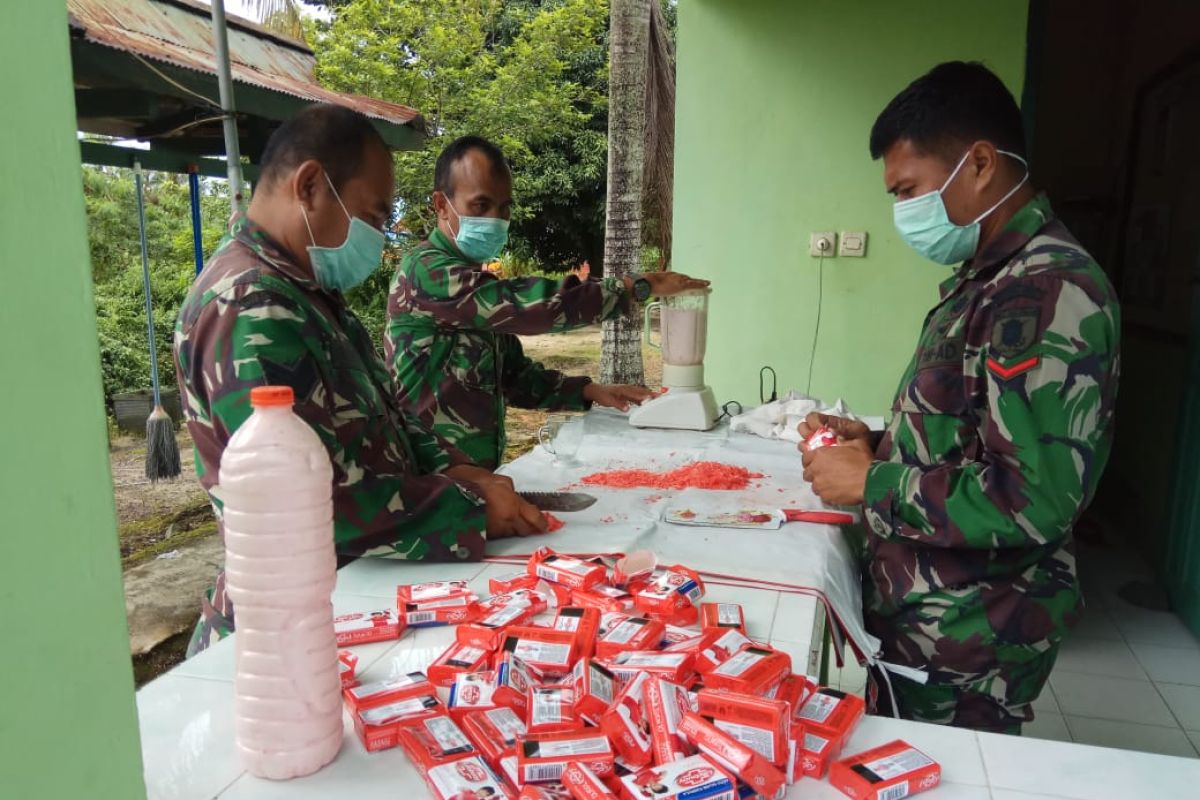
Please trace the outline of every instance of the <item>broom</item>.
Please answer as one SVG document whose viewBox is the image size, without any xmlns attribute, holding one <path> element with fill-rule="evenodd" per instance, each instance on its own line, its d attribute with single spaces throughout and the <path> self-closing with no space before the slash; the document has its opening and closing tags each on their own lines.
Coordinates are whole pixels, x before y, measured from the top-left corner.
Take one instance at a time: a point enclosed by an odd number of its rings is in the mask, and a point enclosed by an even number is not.
<svg viewBox="0 0 1200 800">
<path fill-rule="evenodd" d="M 145 474 L 153 484 L 162 479 L 174 478 L 181 474 L 180 455 L 175 435 L 174 423 L 162 407 L 154 325 L 143 193 L 142 169 L 139 162 L 135 162 L 135 183 L 142 267 L 144 283 L 144 296 L 147 321 L 154 408 L 147 420 L 146 429 L 147 443 Z"/>
</svg>

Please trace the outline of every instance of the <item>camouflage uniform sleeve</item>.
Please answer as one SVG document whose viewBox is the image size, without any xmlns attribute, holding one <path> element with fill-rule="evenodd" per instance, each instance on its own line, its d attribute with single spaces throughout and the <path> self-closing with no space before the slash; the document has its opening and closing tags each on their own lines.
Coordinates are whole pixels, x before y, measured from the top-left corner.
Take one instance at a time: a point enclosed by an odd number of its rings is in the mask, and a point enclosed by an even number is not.
<svg viewBox="0 0 1200 800">
<path fill-rule="evenodd" d="M 420 474 L 406 469 L 401 455 L 394 471 L 383 472 L 360 465 L 347 441 L 332 404 L 338 402 L 336 387 L 327 386 L 311 364 L 315 355 L 303 310 L 284 297 L 260 290 L 241 297 L 237 288 L 216 299 L 201 313 L 218 315 L 209 325 L 197 324 L 211 333 L 212 348 L 195 341 L 193 354 L 206 362 L 205 374 L 217 380 L 208 380 L 212 425 L 224 431 L 222 442 L 250 415 L 249 391 L 260 384 L 291 385 L 295 393 L 294 411 L 316 431 L 328 451 L 334 468 L 335 541 L 340 552 L 418 560 L 477 559 L 483 556 L 485 515 L 480 498 L 450 478 L 437 474 Z M 427 466 L 450 466 L 449 457 L 432 436 L 417 436 L 413 448 Z"/>
<path fill-rule="evenodd" d="M 628 312 L 629 302 L 623 284 L 615 278 L 581 281 L 573 275 L 559 281 L 536 277 L 512 279 L 501 279 L 478 268 L 434 251 L 411 254 L 401 268 L 402 277 L 408 277 L 401 289 L 410 314 L 432 317 L 440 326 L 526 335 L 565 331 L 598 323 Z"/>
<path fill-rule="evenodd" d="M 964 363 L 964 382 L 986 381 L 986 407 L 966 410 L 978 416 L 983 452 L 965 464 L 925 467 L 878 461 L 869 470 L 865 491 L 866 513 L 874 532 L 885 537 L 900 537 L 936 547 L 996 549 L 1029 547 L 1063 540 L 1095 492 L 1106 448 L 1119 356 L 1117 311 L 1114 303 L 1099 304 L 1079 286 L 1057 277 L 1029 276 L 1020 279 L 1020 291 L 1006 292 L 1008 299 L 979 309 L 970 322 L 968 340 L 981 343 L 973 360 Z M 1009 337 L 1003 334 L 1006 325 L 1028 326 L 1027 333 Z"/>
<path fill-rule="evenodd" d="M 455 466 L 475 464 L 474 460 L 448 440 L 420 421 L 417 416 L 404 411 L 406 429 L 418 468 L 422 473 L 437 474 Z"/>
<path fill-rule="evenodd" d="M 560 372 L 549 369 L 525 355 L 520 340 L 515 336 L 503 335 L 498 339 L 503 365 L 502 383 L 507 403 L 518 408 L 532 409 L 577 411 L 590 409 L 591 403 L 583 399 L 583 389 L 593 381 L 586 377 L 570 377 Z"/>
</svg>

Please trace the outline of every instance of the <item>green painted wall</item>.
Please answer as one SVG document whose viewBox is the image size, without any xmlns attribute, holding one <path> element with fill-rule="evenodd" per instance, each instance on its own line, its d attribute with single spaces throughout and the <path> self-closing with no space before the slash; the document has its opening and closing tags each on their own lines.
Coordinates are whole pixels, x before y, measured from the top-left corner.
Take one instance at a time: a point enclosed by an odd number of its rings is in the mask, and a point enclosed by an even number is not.
<svg viewBox="0 0 1200 800">
<path fill-rule="evenodd" d="M 5 76 L 4 122 L 0 131 L 0 257 L 4 278 L 0 301 L 0 589 L 0 794 L 7 798 L 139 798 L 144 794 L 107 448 L 74 111 L 65 3 L 38 2 L 7 3 L 0 31 L 0 74 Z"/>
<path fill-rule="evenodd" d="M 895 234 L 880 163 L 870 161 L 867 145 L 871 124 L 889 100 L 914 78 L 945 59 L 981 60 L 999 73 L 1019 99 L 1023 81 L 1027 1 L 976 0 L 686 0 L 679 4 L 678 85 L 674 268 L 715 280 L 706 369 L 718 398 L 757 402 L 758 367 L 771 363 L 779 373 L 780 390 L 805 387 L 817 308 L 817 260 L 808 255 L 809 233 L 816 231 L 868 231 L 868 257 L 824 261 L 824 303 L 813 380 L 814 395 L 845 398 L 859 413 L 885 414 L 926 312 L 936 300 L 936 284 L 951 272 L 915 256 Z"/>
</svg>

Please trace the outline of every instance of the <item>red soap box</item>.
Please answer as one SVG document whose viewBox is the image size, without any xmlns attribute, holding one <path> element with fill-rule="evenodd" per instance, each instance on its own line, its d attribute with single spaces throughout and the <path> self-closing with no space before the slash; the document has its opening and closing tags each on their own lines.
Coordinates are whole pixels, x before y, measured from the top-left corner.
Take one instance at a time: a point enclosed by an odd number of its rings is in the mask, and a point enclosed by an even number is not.
<svg viewBox="0 0 1200 800">
<path fill-rule="evenodd" d="M 342 689 L 347 689 L 357 685 L 356 669 L 358 660 L 358 657 L 350 651 L 341 649 L 338 653 L 339 678 Z"/>
<path fill-rule="evenodd" d="M 836 762 L 831 767 L 829 780 L 831 785 L 849 797 L 859 800 L 891 800 L 908 796 L 936 787 L 940 781 L 940 765 L 924 753 L 901 740 L 891 742 Z"/>
<path fill-rule="evenodd" d="M 581 729 L 584 723 L 575 712 L 576 699 L 573 687 L 566 685 L 530 687 L 527 724 L 530 733 L 551 733 Z"/>
<path fill-rule="evenodd" d="M 776 688 L 791 671 L 791 657 L 785 653 L 760 645 L 748 645 L 706 675 L 704 680 L 706 687 L 760 695 Z"/>
<path fill-rule="evenodd" d="M 746 630 L 744 613 L 741 605 L 729 603 L 704 603 L 701 607 L 701 625 L 704 630 L 734 628 L 745 634 Z"/>
<path fill-rule="evenodd" d="M 398 732 L 401 725 L 442 713 L 442 707 L 436 696 L 431 694 L 418 697 L 412 697 L 386 704 L 357 710 L 352 716 L 356 732 L 365 749 L 369 752 L 376 752 L 398 746 Z"/>
<path fill-rule="evenodd" d="M 822 778 L 833 761 L 840 755 L 844 739 L 834 739 L 811 732 L 800 726 L 804 736 L 797 738 L 794 769 L 797 776 L 802 775 L 817 778 Z"/>
<path fill-rule="evenodd" d="M 604 666 L 590 659 L 584 658 L 577 661 L 570 678 L 570 682 L 575 692 L 576 713 L 589 722 L 596 724 L 600 717 L 612 704 L 619 690 L 616 678 L 612 672 Z"/>
<path fill-rule="evenodd" d="M 531 687 L 541 685 L 545 679 L 545 675 L 539 670 L 533 668 L 511 653 L 502 653 L 502 657 L 498 659 L 496 686 L 492 699 L 499 705 L 509 707 L 523 718 L 527 715 L 529 691 Z"/>
<path fill-rule="evenodd" d="M 512 800 L 515 796 L 511 789 L 501 780 L 483 760 L 478 757 L 469 757 L 420 771 L 435 800 Z"/>
<path fill-rule="evenodd" d="M 691 569 L 676 565 L 657 573 L 646 583 L 638 585 L 633 591 L 635 606 L 641 612 L 667 619 L 676 624 L 689 624 L 696 621 L 698 608 L 704 593 L 704 586 L 698 574 Z"/>
<path fill-rule="evenodd" d="M 642 650 L 651 650 L 657 648 L 661 643 L 664 627 L 663 623 L 643 617 L 631 617 L 618 622 L 599 638 L 595 651 L 597 656 L 603 658 L 611 658 L 623 651 Z"/>
<path fill-rule="evenodd" d="M 572 633 L 528 626 L 515 626 L 507 629 L 500 650 L 500 657 L 515 656 L 534 669 L 554 675 L 564 675 L 569 673 L 576 659 L 578 644 L 576 635 Z"/>
<path fill-rule="evenodd" d="M 594 650 L 600 624 L 600 611 L 595 608 L 589 608 L 574 606 L 569 606 L 558 609 L 553 628 L 558 631 L 575 634 L 579 647 L 579 656 L 590 657 Z"/>
<path fill-rule="evenodd" d="M 588 589 L 606 581 L 607 571 L 603 564 L 557 554 L 549 548 L 541 548 L 531 556 L 527 569 L 530 574 L 552 582 L 566 586 L 571 589 Z"/>
<path fill-rule="evenodd" d="M 832 740 L 843 740 L 852 730 L 865 713 L 865 703 L 862 697 L 826 687 L 821 687 L 811 694 L 796 715 L 807 731 Z"/>
<path fill-rule="evenodd" d="M 337 647 L 342 647 L 398 639 L 406 628 L 406 624 L 391 608 L 374 611 L 352 613 L 338 616 L 333 620 Z"/>
<path fill-rule="evenodd" d="M 697 698 L 697 713 L 702 717 L 711 720 L 714 726 L 743 744 L 752 748 L 778 768 L 785 770 L 792 756 L 789 740 L 791 732 L 791 709 L 785 701 L 773 700 L 745 694 L 704 689 L 699 692 Z"/>
<path fill-rule="evenodd" d="M 518 743 L 516 768 L 518 784 L 558 782 L 570 762 L 585 763 L 599 778 L 612 774 L 614 761 L 613 751 L 607 738 L 599 731 L 594 728 L 554 734 L 529 735 Z"/>
<path fill-rule="evenodd" d="M 738 629 L 709 629 L 703 634 L 699 645 L 696 649 L 696 667 L 699 672 L 704 673 L 710 672 L 726 662 L 743 648 L 754 643 Z"/>
<path fill-rule="evenodd" d="M 649 768 L 622 778 L 621 787 L 623 800 L 736 800 L 738 794 L 733 776 L 707 756 L 700 754 L 655 767 Z"/>
<path fill-rule="evenodd" d="M 456 638 L 458 642 L 494 651 L 503 639 L 505 629 L 511 626 L 525 624 L 534 616 L 547 608 L 546 600 L 539 594 L 531 590 L 517 590 L 511 593 L 496 596 L 483 603 L 473 604 L 471 614 L 475 621 L 459 625 L 456 631 Z"/>
<path fill-rule="evenodd" d="M 438 625 L 457 624 L 466 621 L 470 614 L 470 604 L 479 599 L 468 589 L 466 581 L 444 581 L 398 586 L 397 591 L 397 607 L 409 627 L 426 627 Z"/>
<path fill-rule="evenodd" d="M 494 769 L 499 769 L 501 759 L 514 751 L 519 738 L 527 735 L 527 729 L 523 720 L 511 709 L 504 707 L 495 709 L 470 711 L 464 714 L 460 726 Z"/>
<path fill-rule="evenodd" d="M 399 743 L 411 761 L 424 773 L 435 767 L 480 754 L 478 750 L 453 719 L 444 712 L 418 721 L 401 725 L 398 732 Z"/>
<path fill-rule="evenodd" d="M 599 728 L 608 738 L 617 754 L 626 762 L 635 767 L 641 767 L 651 763 L 652 755 L 650 721 L 645 712 L 643 701 L 643 690 L 650 677 L 647 673 L 637 673 L 633 679 L 624 687 L 610 708 L 601 715 Z"/>
<path fill-rule="evenodd" d="M 690 754 L 691 750 L 679 732 L 679 725 L 684 713 L 695 711 L 689 693 L 680 686 L 659 678 L 650 678 L 643 687 L 643 706 L 650 723 L 653 763 L 663 765 L 685 757 Z"/>
<path fill-rule="evenodd" d="M 786 775 L 757 751 L 743 744 L 694 713 L 686 713 L 680 724 L 680 732 L 692 745 L 730 770 L 743 782 L 759 794 L 771 800 L 780 800 L 786 792 Z"/>
<path fill-rule="evenodd" d="M 685 682 L 693 673 L 694 655 L 684 652 L 667 652 L 655 651 L 627 651 L 619 653 L 614 657 L 605 661 L 605 665 L 623 682 L 630 681 L 638 672 L 645 672 L 679 683 Z"/>
<path fill-rule="evenodd" d="M 483 648 L 455 642 L 448 647 L 427 669 L 428 678 L 438 687 L 449 688 L 454 682 L 458 674 L 484 671 L 491 652 Z"/>
<path fill-rule="evenodd" d="M 574 800 L 616 800 L 616 796 L 610 790 L 586 765 L 572 760 L 567 766 L 562 775 L 562 783 L 570 792 Z"/>
<path fill-rule="evenodd" d="M 377 681 L 348 688 L 343 691 L 344 700 L 351 710 L 382 705 L 418 695 L 435 695 L 435 689 L 423 673 L 413 672 Z"/>
<path fill-rule="evenodd" d="M 498 706 L 495 697 L 497 675 L 493 670 L 473 673 L 460 673 L 455 676 L 454 682 L 450 689 L 447 705 L 451 717 L 461 724 L 464 715 L 471 711 L 493 709 Z"/>
<path fill-rule="evenodd" d="M 541 579 L 534 575 L 524 571 L 495 577 L 489 579 L 489 590 L 492 595 L 498 595 L 508 593 L 518 589 L 533 589 Z"/>
<path fill-rule="evenodd" d="M 598 584 L 587 590 L 572 590 L 572 603 L 577 606 L 595 608 L 602 612 L 628 612 L 632 610 L 634 605 L 633 596 L 626 591 L 618 588 L 602 584 Z"/>
</svg>

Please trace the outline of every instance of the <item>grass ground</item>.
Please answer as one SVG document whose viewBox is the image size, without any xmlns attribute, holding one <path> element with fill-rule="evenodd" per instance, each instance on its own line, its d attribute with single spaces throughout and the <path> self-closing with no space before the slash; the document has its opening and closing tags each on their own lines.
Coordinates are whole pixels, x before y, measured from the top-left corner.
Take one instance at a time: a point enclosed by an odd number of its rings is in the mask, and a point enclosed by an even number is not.
<svg viewBox="0 0 1200 800">
<path fill-rule="evenodd" d="M 216 533 L 216 525 L 206 495 L 195 478 L 191 440 L 184 430 L 177 435 L 181 455 L 182 475 L 178 480 L 151 484 L 144 476 L 145 438 L 115 434 L 111 439 L 110 456 L 118 521 L 119 544 L 123 567 L 127 569 Z M 598 379 L 601 342 L 599 327 L 561 334 L 522 338 L 526 354 L 550 368 Z M 139 685 L 168 670 L 182 660 L 190 631 L 182 631 L 149 652 L 133 659 L 136 680 Z M 512 460 L 529 451 L 537 444 L 537 431 L 545 422 L 548 412 L 509 409 L 507 415 L 508 446 L 505 460 Z M 645 349 L 644 354 L 646 384 L 656 388 L 661 381 L 661 358 L 656 350 Z"/>
</svg>

